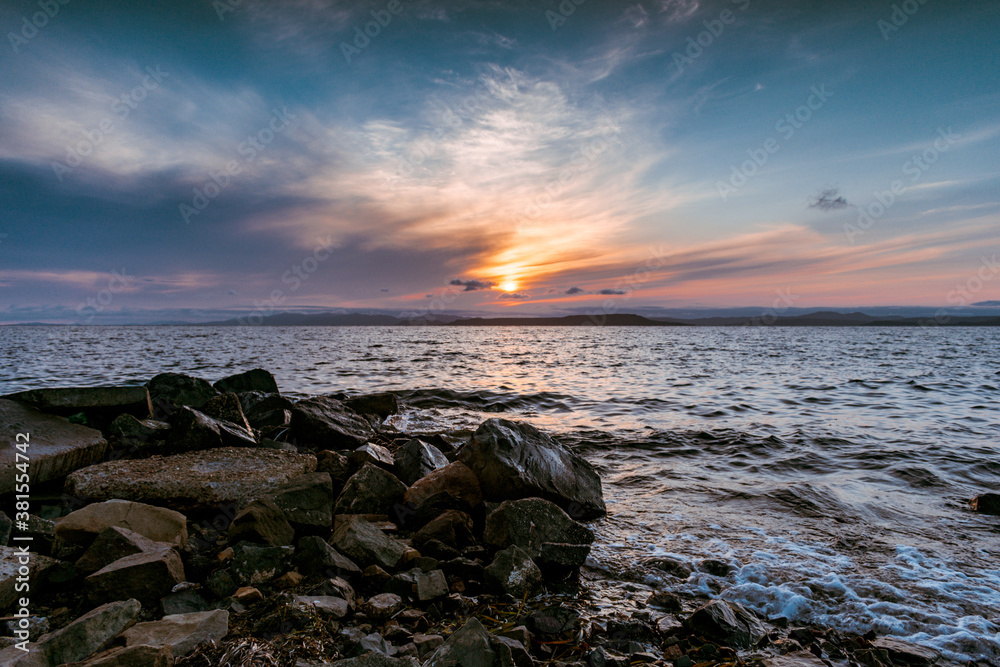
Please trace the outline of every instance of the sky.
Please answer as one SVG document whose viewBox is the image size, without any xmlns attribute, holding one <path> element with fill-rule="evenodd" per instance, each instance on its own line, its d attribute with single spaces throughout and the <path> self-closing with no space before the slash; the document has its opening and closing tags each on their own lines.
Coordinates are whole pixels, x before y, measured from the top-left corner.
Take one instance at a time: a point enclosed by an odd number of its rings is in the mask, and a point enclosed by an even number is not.
<svg viewBox="0 0 1000 667">
<path fill-rule="evenodd" d="M 831 309 L 915 305 L 968 311 L 1000 297 L 1000 2 L 837 2 L 741 0 L 327 1 L 212 0 L 96 3 L 85 0 L 0 1 L 0 322 L 204 321 L 242 314 L 341 309 L 428 315 L 441 313 L 534 314 L 744 306 Z"/>
</svg>

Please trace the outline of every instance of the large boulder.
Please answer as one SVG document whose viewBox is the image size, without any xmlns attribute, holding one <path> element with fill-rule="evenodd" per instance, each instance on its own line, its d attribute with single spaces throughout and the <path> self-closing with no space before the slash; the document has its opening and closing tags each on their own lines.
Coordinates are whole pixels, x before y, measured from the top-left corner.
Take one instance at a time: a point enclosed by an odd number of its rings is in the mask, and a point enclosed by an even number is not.
<svg viewBox="0 0 1000 667">
<path fill-rule="evenodd" d="M 540 589 L 543 581 L 543 576 L 540 570 L 528 554 L 517 546 L 513 545 L 497 553 L 492 563 L 484 569 L 485 583 L 493 590 L 498 593 L 506 593 L 517 599 L 523 599 L 525 595 L 531 596 Z"/>
<path fill-rule="evenodd" d="M 264 393 L 256 391 L 239 393 L 240 402 L 243 412 L 249 424 L 255 428 L 262 428 L 288 425 L 291 421 L 291 411 L 295 405 L 291 400 L 276 393 Z"/>
<path fill-rule="evenodd" d="M 348 398 L 343 401 L 347 406 L 359 414 L 374 415 L 380 419 L 384 419 L 389 416 L 399 412 L 398 401 L 395 394 L 388 392 L 382 392 L 373 394 L 361 395 L 354 397 Z"/>
<path fill-rule="evenodd" d="M 766 630 L 757 617 L 738 603 L 721 600 L 712 600 L 695 611 L 684 623 L 689 630 L 708 639 L 716 641 L 724 645 L 747 649 L 752 648 L 765 636 Z"/>
<path fill-rule="evenodd" d="M 150 418 L 152 411 L 150 398 L 146 388 L 141 386 L 100 386 L 35 389 L 8 395 L 7 398 L 26 404 L 46 413 L 67 417 L 83 413 L 88 426 L 104 430 L 118 415 L 126 413 L 140 419 Z"/>
<path fill-rule="evenodd" d="M 176 453 L 225 447 L 256 447 L 257 443 L 253 434 L 246 426 L 216 419 L 190 407 L 181 407 L 171 415 L 170 422 L 171 427 L 167 440 L 167 449 L 172 453 Z"/>
<path fill-rule="evenodd" d="M 230 525 L 228 531 L 229 542 L 233 544 L 243 540 L 274 546 L 290 545 L 294 541 L 295 529 L 290 525 L 281 509 L 267 498 L 261 498 L 251 503 L 237 514 Z"/>
<path fill-rule="evenodd" d="M 492 667 L 497 660 L 497 655 L 491 646 L 491 636 L 479 620 L 474 617 L 468 620 L 460 629 L 455 632 L 439 647 L 429 656 L 423 667 Z"/>
<path fill-rule="evenodd" d="M 315 471 L 316 459 L 311 455 L 278 450 L 239 447 L 235 448 L 221 448 L 147 459 L 110 461 L 77 471 L 66 479 L 66 492 L 71 495 L 99 500 L 110 498 L 125 498 L 162 505 L 183 511 L 214 508 L 231 504 L 241 508 L 260 497 L 275 491 L 291 479 Z"/>
<path fill-rule="evenodd" d="M 351 516 L 340 525 L 330 538 L 330 543 L 339 551 L 363 567 L 374 564 L 386 569 L 394 568 L 401 559 L 407 548 L 400 542 L 386 535 L 373 524 L 360 516 Z"/>
<path fill-rule="evenodd" d="M 540 498 L 525 498 L 525 499 L 505 501 L 487 516 L 484 532 L 484 540 L 487 544 L 501 548 L 513 545 L 520 547 L 533 558 L 538 558 L 545 544 L 554 544 L 590 545 L 594 540 L 594 533 L 588 527 L 574 520 L 555 504 Z M 582 565 L 590 549 L 584 549 L 576 566 Z"/>
<path fill-rule="evenodd" d="M 158 416 L 164 416 L 175 408 L 181 406 L 188 406 L 196 409 L 201 407 L 220 392 L 213 388 L 206 380 L 177 373 L 168 372 L 160 374 L 151 379 L 146 385 L 155 411 Z"/>
<path fill-rule="evenodd" d="M 419 549 L 430 540 L 436 540 L 444 544 L 457 548 L 461 548 L 475 543 L 474 527 L 473 520 L 467 513 L 455 510 L 448 510 L 426 524 L 412 536 L 412 544 Z"/>
<path fill-rule="evenodd" d="M 31 652 L 26 654 L 15 647 L 11 647 L 0 652 L 0 664 L 22 667 L 51 667 L 81 661 L 108 646 L 113 639 L 136 622 L 142 606 L 137 599 L 107 603 L 91 610 L 59 630 L 43 636 L 31 648 Z"/>
<path fill-rule="evenodd" d="M 30 580 L 35 583 L 46 571 L 58 562 L 53 559 L 30 551 L 27 556 L 17 547 L 0 546 L 0 612 L 11 606 L 17 599 L 23 595 L 23 591 L 18 591 L 19 585 L 18 577 L 23 575 L 21 568 L 27 566 Z"/>
<path fill-rule="evenodd" d="M 88 599 L 95 603 L 99 603 L 136 598 L 148 606 L 152 606 L 175 586 L 185 580 L 183 565 L 178 552 L 172 548 L 163 548 L 158 550 L 140 552 L 117 560 L 85 578 L 84 586 Z"/>
<path fill-rule="evenodd" d="M 171 429 L 169 423 L 148 419 L 139 419 L 130 414 L 122 414 L 112 421 L 108 428 L 108 433 L 116 448 L 131 448 L 141 452 L 150 451 L 158 454 Z"/>
<path fill-rule="evenodd" d="M 289 523 L 299 530 L 307 532 L 328 532 L 332 525 L 334 497 L 331 475 L 325 472 L 318 472 L 294 478 L 268 496 L 276 506 L 281 509 Z"/>
<path fill-rule="evenodd" d="M 263 369 L 258 368 L 221 379 L 213 385 L 215 389 L 221 392 L 230 392 L 237 393 L 253 391 L 268 393 L 278 393 L 279 391 L 276 381 L 271 373 Z"/>
<path fill-rule="evenodd" d="M 229 613 L 221 609 L 215 610 L 182 614 L 168 615 L 157 621 L 136 624 L 123 633 L 127 646 L 145 645 L 155 647 L 169 647 L 174 657 L 179 658 L 187 655 L 194 651 L 199 645 L 210 642 L 220 642 L 229 631 Z"/>
<path fill-rule="evenodd" d="M 245 416 L 239 397 L 234 393 L 229 392 L 221 394 L 211 399 L 203 405 L 200 411 L 205 415 L 219 421 L 226 422 L 236 426 L 241 432 L 252 433 L 251 428 Z"/>
<path fill-rule="evenodd" d="M 58 521 L 55 527 L 55 536 L 61 543 L 87 546 L 101 533 L 106 529 L 113 526 L 128 529 L 156 542 L 164 542 L 181 547 L 186 546 L 188 536 L 185 516 L 179 512 L 142 503 L 115 499 L 104 502 L 91 504 L 69 514 Z"/>
<path fill-rule="evenodd" d="M 396 451 L 394 458 L 395 467 L 400 477 L 407 485 L 411 485 L 421 478 L 440 468 L 447 466 L 450 462 L 439 449 L 417 438 L 413 438 Z"/>
<path fill-rule="evenodd" d="M 442 468 L 437 469 L 418 480 L 406 490 L 403 497 L 404 513 L 399 516 L 400 523 L 409 522 L 420 525 L 450 509 L 470 512 L 482 502 L 482 495 L 477 477 L 467 466 L 460 462 L 454 462 Z"/>
<path fill-rule="evenodd" d="M 365 443 L 375 435 L 369 422 L 335 398 L 320 396 L 298 401 L 292 409 L 291 427 L 298 442 L 304 446 L 310 446 L 316 449 L 353 449 Z"/>
<path fill-rule="evenodd" d="M 390 472 L 371 464 L 365 464 L 359 471 L 349 478 L 337 499 L 333 509 L 333 514 L 387 514 L 391 509 L 403 496 L 406 486 Z"/>
<path fill-rule="evenodd" d="M 12 493 L 15 489 L 15 476 L 18 471 L 17 464 L 25 462 L 24 458 L 18 459 L 17 454 L 23 454 L 30 462 L 30 480 L 33 485 L 65 476 L 77 469 L 85 467 L 104 459 L 109 445 L 100 432 L 94 429 L 70 423 L 64 418 L 43 413 L 25 404 L 0 398 L 0 442 L 6 443 L 0 449 L 0 494 Z M 23 451 L 19 450 L 18 445 L 24 445 Z"/>
<path fill-rule="evenodd" d="M 489 419 L 480 426 L 459 454 L 459 459 L 477 474 L 485 499 L 500 501 L 513 498 L 538 496 L 555 502 L 577 520 L 589 520 L 603 516 L 606 512 L 600 478 L 589 462 L 572 452 L 549 436 L 529 424 L 499 419 Z"/>
</svg>

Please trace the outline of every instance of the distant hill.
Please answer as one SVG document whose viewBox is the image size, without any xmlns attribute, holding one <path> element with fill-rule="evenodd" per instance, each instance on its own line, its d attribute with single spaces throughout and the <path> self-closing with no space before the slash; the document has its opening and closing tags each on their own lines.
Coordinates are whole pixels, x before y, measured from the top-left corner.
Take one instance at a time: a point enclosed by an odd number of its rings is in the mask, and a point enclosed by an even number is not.
<svg viewBox="0 0 1000 667">
<path fill-rule="evenodd" d="M 597 314 L 593 315 L 577 315 L 561 317 L 541 318 L 471 318 L 455 320 L 451 325 L 456 326 L 623 326 L 687 326 L 687 324 L 677 321 L 655 320 L 632 314 Z"/>
</svg>

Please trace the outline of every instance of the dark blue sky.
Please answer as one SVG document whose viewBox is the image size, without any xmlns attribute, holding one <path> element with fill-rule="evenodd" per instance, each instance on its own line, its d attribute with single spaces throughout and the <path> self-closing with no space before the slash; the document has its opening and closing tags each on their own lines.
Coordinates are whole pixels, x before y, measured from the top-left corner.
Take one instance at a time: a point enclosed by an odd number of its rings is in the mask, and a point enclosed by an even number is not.
<svg viewBox="0 0 1000 667">
<path fill-rule="evenodd" d="M 589 307 L 773 305 L 777 296 L 795 307 L 849 307 L 902 304 L 955 307 L 1000 298 L 1000 266 L 994 265 L 1000 228 L 1000 2 L 789 2 L 691 0 L 550 2 L 195 2 L 101 3 L 51 0 L 59 10 L 49 18 L 37 2 L 0 2 L 0 322 L 213 319 L 229 314 L 332 307 L 546 313 Z"/>
</svg>

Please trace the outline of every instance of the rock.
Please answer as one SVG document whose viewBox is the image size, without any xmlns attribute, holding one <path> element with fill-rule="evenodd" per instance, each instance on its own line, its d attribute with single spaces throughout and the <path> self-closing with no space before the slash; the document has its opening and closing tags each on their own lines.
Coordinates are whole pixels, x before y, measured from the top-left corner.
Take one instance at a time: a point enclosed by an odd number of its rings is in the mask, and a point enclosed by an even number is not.
<svg viewBox="0 0 1000 667">
<path fill-rule="evenodd" d="M 376 651 L 369 651 L 355 657 L 338 660 L 324 665 L 321 667 L 420 667 L 420 662 L 414 658 L 410 657 L 398 658 L 388 657 L 383 653 Z"/>
<path fill-rule="evenodd" d="M 498 501 L 536 496 L 548 499 L 561 507 L 577 520 L 589 520 L 604 516 L 606 512 L 600 478 L 589 463 L 531 425 L 500 419 L 489 419 L 479 427 L 468 444 L 459 452 L 459 460 L 470 468 L 476 474 L 485 499 Z"/>
<path fill-rule="evenodd" d="M 333 509 L 333 514 L 386 514 L 401 498 L 406 490 L 406 486 L 392 474 L 372 464 L 365 464 L 359 471 L 350 477 L 337 499 Z"/>
<path fill-rule="evenodd" d="M 11 664 L 3 659 L 12 656 L 19 656 L 23 658 L 15 663 L 20 667 L 36 667 L 62 665 L 83 660 L 104 648 L 117 636 L 135 623 L 141 608 L 140 601 L 133 599 L 125 601 L 113 602 L 96 607 L 59 630 L 44 636 L 32 647 L 32 652 L 26 655 L 15 648 L 13 653 L 8 654 L 9 648 L 0 654 L 0 664 Z"/>
<path fill-rule="evenodd" d="M 164 615 L 173 615 L 207 611 L 213 607 L 197 589 L 193 588 L 188 588 L 181 590 L 173 591 L 162 598 L 160 602 L 162 610 Z"/>
<path fill-rule="evenodd" d="M 439 449 L 415 437 L 402 446 L 396 453 L 394 459 L 396 469 L 400 477 L 407 485 L 411 485 L 421 478 L 437 469 L 447 466 L 450 462 Z"/>
<path fill-rule="evenodd" d="M 656 622 L 657 631 L 665 635 L 674 633 L 683 628 L 683 624 L 673 615 L 666 615 L 659 618 Z"/>
<path fill-rule="evenodd" d="M 581 567 L 586 561 L 590 552 L 590 544 L 570 544 L 545 542 L 540 545 L 538 555 L 534 560 L 544 572 L 558 576 L 566 576 Z"/>
<path fill-rule="evenodd" d="M 257 443 L 252 433 L 242 426 L 214 419 L 199 411 L 188 407 L 181 407 L 171 415 L 171 427 L 166 446 L 171 453 L 179 453 L 225 447 L 256 447 Z"/>
<path fill-rule="evenodd" d="M 364 612 L 369 616 L 375 619 L 384 621 L 400 610 L 403 605 L 401 597 L 393 593 L 381 593 L 368 599 L 364 606 Z"/>
<path fill-rule="evenodd" d="M 197 409 L 202 407 L 208 401 L 219 393 L 206 380 L 176 373 L 162 373 L 151 379 L 146 385 L 153 405 L 157 413 L 164 412 L 169 415 L 176 407 L 185 406 Z"/>
<path fill-rule="evenodd" d="M 438 540 L 443 543 L 453 545 L 460 548 L 475 543 L 472 518 L 466 513 L 455 510 L 448 510 L 429 522 L 413 535 L 412 542 L 418 549 L 424 544 L 431 540 Z"/>
<path fill-rule="evenodd" d="M 163 505 L 183 511 L 214 508 L 230 504 L 242 507 L 257 498 L 274 491 L 291 479 L 315 470 L 316 460 L 312 455 L 281 451 L 239 447 L 222 448 L 148 459 L 111 461 L 76 471 L 66 479 L 66 492 L 71 495 L 96 499 L 125 498 Z"/>
<path fill-rule="evenodd" d="M 244 586 L 239 588 L 232 596 L 234 600 L 248 606 L 264 600 L 264 595 L 255 587 Z"/>
<path fill-rule="evenodd" d="M 398 401 L 396 395 L 388 392 L 383 392 L 379 393 L 363 395 L 345 399 L 344 404 L 357 413 L 365 415 L 375 415 L 380 419 L 384 419 L 390 415 L 399 413 Z"/>
<path fill-rule="evenodd" d="M 436 649 L 444 643 L 444 637 L 434 634 L 430 635 L 422 634 L 413 634 L 412 641 L 418 650 L 418 654 L 422 658 Z"/>
<path fill-rule="evenodd" d="M 163 542 L 180 547 L 185 547 L 188 538 L 186 517 L 179 512 L 164 508 L 137 502 L 116 499 L 88 505 L 67 515 L 56 523 L 55 534 L 58 541 L 68 544 L 88 546 L 103 530 L 114 526 L 133 531 L 155 542 Z"/>
<path fill-rule="evenodd" d="M 685 626 L 690 630 L 709 639 L 717 641 L 725 645 L 748 649 L 754 647 L 766 633 L 765 628 L 753 614 L 737 603 L 714 599 L 696 610 L 685 622 Z"/>
<path fill-rule="evenodd" d="M 702 559 L 698 564 L 699 571 L 704 572 L 717 577 L 724 577 L 731 573 L 736 569 L 729 563 L 719 559 Z"/>
<path fill-rule="evenodd" d="M 230 392 L 237 393 L 254 391 L 277 394 L 279 390 L 276 382 L 272 374 L 266 370 L 257 368 L 238 374 L 226 377 L 216 382 L 213 386 L 218 392 Z"/>
<path fill-rule="evenodd" d="M 827 663 L 822 660 L 809 651 L 799 650 L 783 655 L 773 656 L 763 660 L 764 667 L 827 667 Z"/>
<path fill-rule="evenodd" d="M 205 415 L 218 421 L 234 425 L 242 432 L 252 434 L 251 428 L 243 412 L 239 398 L 233 393 L 223 393 L 211 399 L 203 405 L 200 411 Z"/>
<path fill-rule="evenodd" d="M 142 645 L 128 647 L 116 647 L 101 653 L 83 663 L 73 663 L 66 667 L 174 667 L 174 657 L 169 647 L 157 647 Z"/>
<path fill-rule="evenodd" d="M 49 618 L 36 616 L 22 617 L 6 621 L 6 626 L 8 635 L 20 639 L 24 637 L 17 635 L 18 631 L 23 632 L 27 632 L 28 641 L 35 642 L 43 635 L 49 632 L 50 628 Z"/>
<path fill-rule="evenodd" d="M 370 423 L 337 400 L 329 397 L 320 396 L 299 401 L 293 406 L 291 427 L 298 441 L 311 446 L 316 449 L 338 449 L 355 448 L 363 444 L 375 435 Z"/>
<path fill-rule="evenodd" d="M 21 573 L 20 568 L 26 564 L 29 569 L 29 578 L 34 584 L 48 570 L 57 564 L 57 560 L 32 552 L 25 555 L 20 546 L 14 547 L 0 546 L 0 610 L 8 609 L 24 592 L 18 590 L 18 577 Z"/>
<path fill-rule="evenodd" d="M 356 597 L 354 589 L 347 581 L 340 577 L 327 578 L 315 588 L 309 592 L 309 595 L 338 597 L 347 601 L 349 609 L 353 609 Z"/>
<path fill-rule="evenodd" d="M 871 642 L 874 647 L 886 651 L 894 664 L 903 664 L 917 666 L 927 666 L 935 664 L 941 657 L 940 653 L 929 647 L 921 646 L 901 640 L 887 637 L 880 637 Z"/>
<path fill-rule="evenodd" d="M 323 532 L 328 533 L 333 521 L 333 513 L 334 497 L 332 480 L 329 473 L 317 472 L 294 478 L 269 495 L 270 500 L 284 513 L 286 519 L 298 530 L 308 532 Z"/>
<path fill-rule="evenodd" d="M 139 419 L 151 418 L 152 410 L 149 394 L 144 386 L 101 386 L 99 387 L 76 387 L 35 389 L 8 395 L 4 397 L 31 406 L 44 413 L 66 417 L 84 413 L 87 426 L 103 430 L 117 417 L 125 412 Z"/>
<path fill-rule="evenodd" d="M 209 611 L 164 616 L 161 620 L 136 624 L 123 633 L 127 646 L 146 645 L 156 647 L 169 647 L 174 657 L 179 658 L 187 655 L 194 651 L 197 646 L 209 642 L 219 642 L 229 631 L 229 614 L 226 610 L 217 609 Z"/>
<path fill-rule="evenodd" d="M 486 544 L 502 548 L 512 544 L 518 546 L 534 558 L 540 555 L 543 543 L 590 545 L 594 539 L 594 532 L 584 525 L 575 521 L 554 503 L 540 498 L 527 498 L 504 502 L 487 516 L 483 539 Z M 575 552 L 563 548 L 562 556 L 577 555 L 576 567 L 583 564 L 590 549 Z M 550 548 L 548 552 L 553 558 L 558 549 Z"/>
<path fill-rule="evenodd" d="M 504 667 L 533 667 L 534 661 L 522 642 L 515 639 L 507 637 L 495 635 L 491 637 L 491 646 L 497 654 L 500 665 Z"/>
<path fill-rule="evenodd" d="M 359 467 L 369 463 L 389 470 L 393 469 L 394 463 L 393 455 L 383 446 L 373 443 L 367 443 L 353 450 L 349 456 L 349 460 L 354 466 Z"/>
<path fill-rule="evenodd" d="M 479 620 L 473 617 L 468 620 L 460 629 L 455 632 L 439 647 L 433 652 L 424 664 L 424 667 L 493 667 L 497 657 L 491 646 L 491 637 L 489 633 L 482 625 Z"/>
<path fill-rule="evenodd" d="M 406 549 L 405 545 L 389 537 L 364 518 L 355 516 L 344 521 L 334 532 L 330 539 L 331 544 L 348 557 L 363 566 L 375 564 L 388 569 L 395 567 L 402 557 Z"/>
<path fill-rule="evenodd" d="M 553 605 L 531 613 L 527 620 L 527 627 L 536 634 L 546 635 L 551 637 L 574 631 L 578 626 L 580 616 L 579 612 L 567 607 Z"/>
<path fill-rule="evenodd" d="M 508 594 L 517 599 L 523 598 L 526 594 L 530 596 L 540 588 L 543 580 L 541 571 L 528 554 L 515 544 L 497 553 L 492 563 L 484 569 L 485 583 L 495 591 Z"/>
<path fill-rule="evenodd" d="M 318 461 L 317 472 L 326 472 L 330 474 L 333 481 L 338 488 L 342 487 L 350 475 L 351 468 L 349 459 L 345 456 L 339 453 L 331 450 L 324 450 L 317 454 Z"/>
<path fill-rule="evenodd" d="M 239 586 L 255 585 L 268 582 L 276 578 L 288 570 L 295 550 L 290 546 L 262 546 L 241 542 L 234 546 L 234 558 L 230 569 L 234 580 Z"/>
<path fill-rule="evenodd" d="M 5 512 L 0 511 L 0 546 L 7 546 L 11 537 L 12 521 Z"/>
<path fill-rule="evenodd" d="M 339 597 L 329 596 L 293 596 L 292 601 L 292 606 L 298 610 L 310 613 L 315 613 L 324 618 L 338 620 L 343 618 L 348 615 L 350 606 L 348 601 Z"/>
<path fill-rule="evenodd" d="M 449 588 L 447 580 L 442 570 L 439 569 L 428 572 L 420 572 L 416 574 L 417 598 L 423 602 L 429 601 L 449 594 Z"/>
<path fill-rule="evenodd" d="M 43 413 L 31 407 L 12 400 L 0 399 L 0 442 L 6 443 L 0 450 L 0 494 L 14 493 L 15 487 L 15 475 L 19 472 L 16 466 L 19 453 L 28 456 L 30 461 L 30 482 L 34 486 L 66 475 L 103 459 L 107 452 L 108 444 L 100 432 L 94 429 L 70 423 L 63 418 Z M 29 439 L 25 441 L 25 437 L 18 434 L 26 434 Z M 23 445 L 23 451 L 19 450 L 18 445 Z"/>
<path fill-rule="evenodd" d="M 77 570 L 85 574 L 93 573 L 122 558 L 146 551 L 157 551 L 166 548 L 171 548 L 172 544 L 160 541 L 154 541 L 134 531 L 118 526 L 109 526 L 99 533 L 95 540 L 76 563 Z"/>
<path fill-rule="evenodd" d="M 205 581 L 205 586 L 216 598 L 223 599 L 228 597 L 235 593 L 240 587 L 234 579 L 230 570 L 227 568 L 212 572 Z"/>
<path fill-rule="evenodd" d="M 984 493 L 974 498 L 971 502 L 971 510 L 978 512 L 993 515 L 1000 515 L 1000 494 L 992 493 Z"/>
<path fill-rule="evenodd" d="M 291 422 L 292 410 L 294 405 L 291 400 L 276 393 L 263 393 L 256 391 L 238 393 L 243 412 L 249 424 L 255 428 L 262 428 L 278 426 L 288 426 Z"/>
<path fill-rule="evenodd" d="M 646 605 L 660 608 L 670 612 L 678 612 L 682 610 L 682 604 L 680 598 L 675 594 L 665 591 L 656 591 L 646 601 Z"/>
<path fill-rule="evenodd" d="M 230 525 L 228 531 L 229 542 L 233 544 L 242 541 L 255 542 L 272 546 L 290 545 L 295 539 L 295 530 L 286 519 L 281 509 L 272 501 L 265 497 L 251 503 L 237 514 Z"/>
<path fill-rule="evenodd" d="M 692 566 L 685 561 L 669 556 L 659 557 L 647 560 L 645 564 L 667 573 L 681 579 L 687 579 L 693 572 Z"/>
<path fill-rule="evenodd" d="M 459 461 L 434 471 L 418 480 L 407 489 L 403 497 L 403 501 L 415 523 L 422 524 L 449 509 L 455 509 L 469 513 L 483 501 L 478 480 L 472 470 Z M 411 520 L 409 515 L 406 520 Z"/>
<path fill-rule="evenodd" d="M 138 419 L 130 414 L 122 414 L 111 422 L 108 431 L 119 447 L 130 447 L 142 452 L 161 448 L 170 431 L 169 423 L 148 419 Z"/>
<path fill-rule="evenodd" d="M 85 578 L 84 585 L 88 599 L 95 603 L 99 603 L 134 598 L 144 602 L 148 606 L 153 606 L 175 586 L 185 580 L 182 562 L 177 552 L 171 548 L 164 548 L 153 551 L 145 551 L 121 558 Z"/>
<path fill-rule="evenodd" d="M 341 554 L 322 538 L 317 536 L 307 536 L 300 539 L 296 548 L 295 559 L 296 566 L 301 573 L 312 574 L 316 572 L 326 572 L 330 576 L 354 576 L 361 573 L 359 566 L 345 556 Z"/>
</svg>

